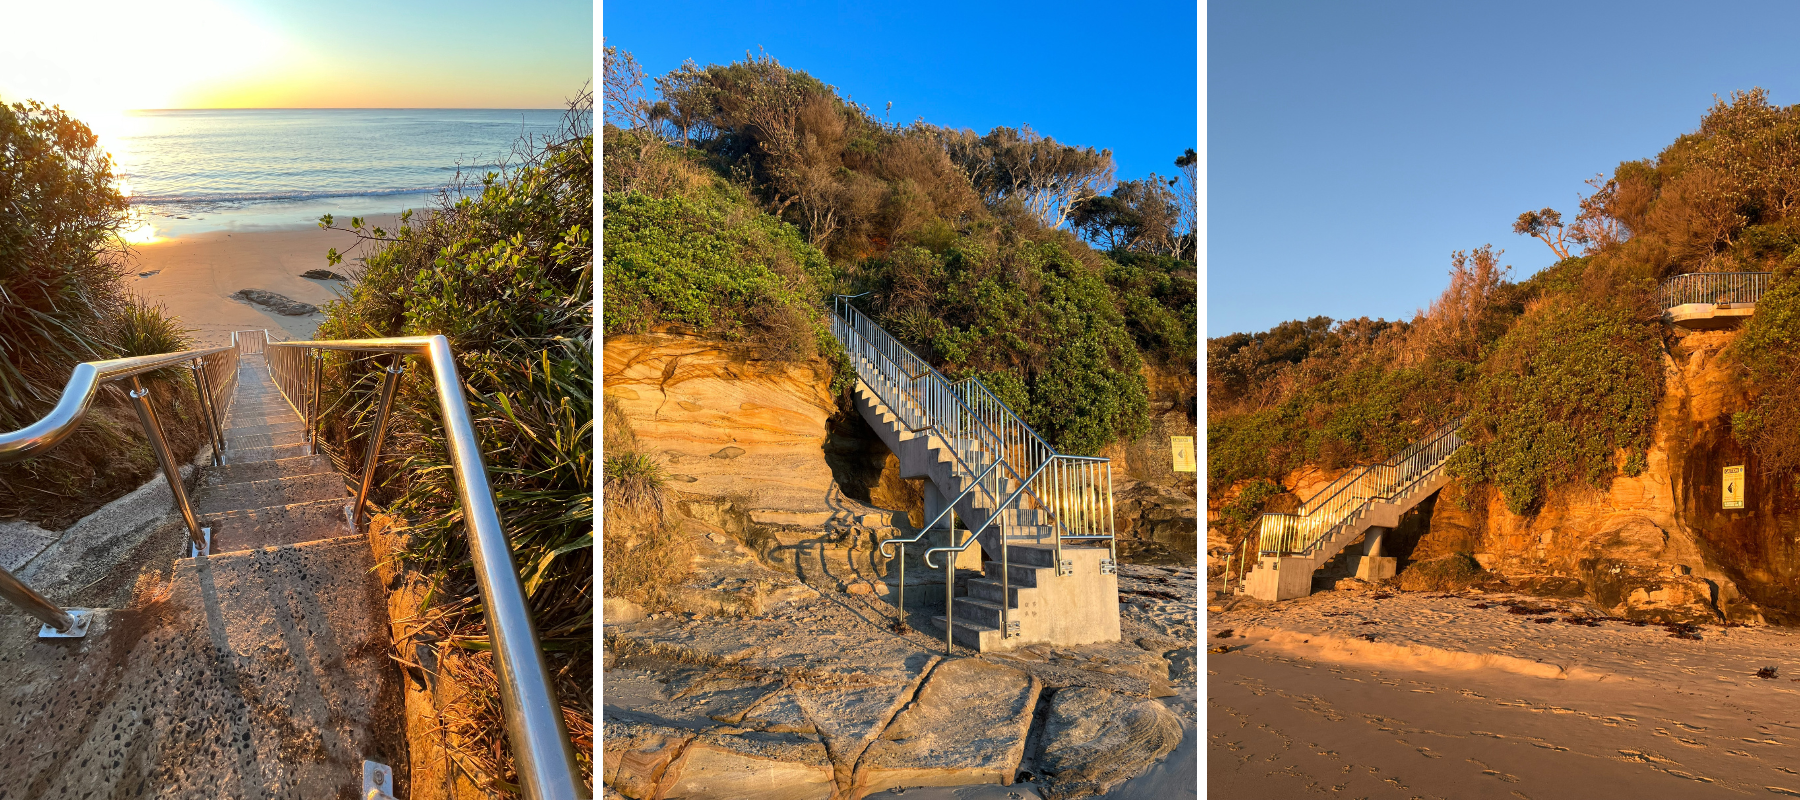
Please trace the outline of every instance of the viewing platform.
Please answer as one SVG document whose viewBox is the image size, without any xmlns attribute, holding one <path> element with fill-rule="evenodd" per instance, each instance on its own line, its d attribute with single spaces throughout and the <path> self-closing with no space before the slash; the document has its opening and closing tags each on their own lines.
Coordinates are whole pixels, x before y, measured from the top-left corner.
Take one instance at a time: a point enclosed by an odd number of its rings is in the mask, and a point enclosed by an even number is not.
<svg viewBox="0 0 1800 800">
<path fill-rule="evenodd" d="M 1673 324 L 1689 330 L 1722 330 L 1736 327 L 1754 314 L 1756 304 L 1767 289 L 1772 273 L 1764 272 L 1742 272 L 1738 273 L 1693 273 L 1674 276 L 1665 280 L 1661 286 L 1663 314 Z"/>
</svg>

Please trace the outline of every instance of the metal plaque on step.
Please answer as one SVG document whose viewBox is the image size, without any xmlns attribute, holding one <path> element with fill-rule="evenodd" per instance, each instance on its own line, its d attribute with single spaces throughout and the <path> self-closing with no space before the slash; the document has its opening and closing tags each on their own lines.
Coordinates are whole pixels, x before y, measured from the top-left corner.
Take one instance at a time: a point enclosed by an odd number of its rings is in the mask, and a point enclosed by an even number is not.
<svg viewBox="0 0 1800 800">
<path fill-rule="evenodd" d="M 1009 621 L 1006 626 L 1004 637 L 1011 638 L 1020 636 L 1020 623 L 1015 621 Z"/>
<path fill-rule="evenodd" d="M 1116 565 L 1114 561 L 1110 559 L 1102 559 L 1100 562 L 1100 574 L 1105 575 L 1116 574 Z"/>
<path fill-rule="evenodd" d="M 1057 574 L 1060 576 L 1072 574 L 1073 570 L 1072 560 L 1063 559 L 1058 562 Z"/>
</svg>

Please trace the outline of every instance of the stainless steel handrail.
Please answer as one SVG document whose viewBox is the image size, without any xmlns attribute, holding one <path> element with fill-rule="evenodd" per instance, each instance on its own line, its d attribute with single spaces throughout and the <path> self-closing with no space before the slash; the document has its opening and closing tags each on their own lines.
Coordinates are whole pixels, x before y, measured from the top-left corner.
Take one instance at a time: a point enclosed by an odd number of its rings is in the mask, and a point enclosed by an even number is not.
<svg viewBox="0 0 1800 800">
<path fill-rule="evenodd" d="M 1007 506 L 1016 502 L 1026 490 L 1031 480 L 1027 481 L 1009 497 L 977 528 L 971 531 L 969 538 L 960 545 L 955 545 L 956 538 L 953 517 L 950 533 L 953 546 L 927 549 L 923 559 L 927 567 L 933 567 L 931 554 L 940 552 L 961 553 L 971 544 L 977 541 L 980 534 L 1001 517 Z M 1010 564 L 1007 539 L 1003 534 L 1000 538 L 1002 551 L 1001 558 L 1002 589 L 1000 630 L 1003 639 L 1010 635 L 1009 610 L 1011 601 L 1010 586 Z M 947 654 L 951 653 L 955 621 L 953 615 L 954 597 L 954 558 L 948 558 L 946 565 L 946 608 L 945 621 Z M 1045 461 L 1030 478 L 1035 479 L 1051 462 Z"/>
<path fill-rule="evenodd" d="M 295 408 L 307 408 L 307 374 L 320 375 L 320 370 L 306 368 L 305 353 L 342 352 L 385 353 L 396 356 L 384 379 L 382 415 L 371 443 L 355 516 L 359 520 L 392 399 L 400 357 L 423 358 L 433 378 L 459 498 L 469 536 L 471 557 L 487 614 L 505 723 L 523 793 L 527 798 L 563 800 L 577 797 L 582 787 L 572 747 L 539 642 L 479 448 L 479 444 L 448 338 L 441 335 L 355 340 L 265 342 L 272 375 L 280 362 L 283 374 L 275 374 L 277 387 Z"/>
<path fill-rule="evenodd" d="M 973 422 L 977 443 L 985 442 L 1011 478 L 1025 487 L 1033 507 L 1049 513 L 1051 525 L 1060 530 L 1054 542 L 1060 571 L 1063 539 L 1108 541 L 1111 563 L 1116 563 L 1116 533 L 1112 517 L 1110 459 L 1100 458 L 1060 454 L 979 381 L 972 378 L 955 384 L 871 321 L 865 324 L 885 341 L 873 342 L 859 329 L 866 318 L 847 301 L 859 296 L 838 295 L 833 308 L 833 330 L 848 343 L 851 334 L 871 344 L 868 348 L 910 379 L 901 391 L 919 407 L 920 423 L 940 423 L 947 417 L 954 418 L 956 432 L 964 430 L 964 422 Z M 1048 475 L 1047 499 L 1013 467 L 1021 454 L 1027 463 L 1106 464 L 1105 470 L 1058 469 Z M 937 379 L 947 390 L 952 403 L 920 396 L 912 372 L 896 360 L 898 355 L 925 368 L 917 374 Z M 1024 437 L 1003 436 L 988 426 L 988 415 L 1009 430 L 1016 427 Z M 980 391 L 980 396 L 965 396 L 957 387 L 971 387 Z M 892 384 L 901 382 L 885 370 L 876 370 Z M 897 415 L 907 411 L 888 402 Z M 978 412 L 977 407 L 993 412 L 987 415 Z M 934 414 L 928 407 L 940 407 Z"/>
<path fill-rule="evenodd" d="M 903 633 L 905 629 L 905 544 L 916 543 L 925 537 L 930 530 L 948 514 L 950 518 L 950 529 L 953 539 L 955 522 L 954 513 L 955 505 L 979 486 L 981 481 L 1001 463 L 997 461 L 989 467 L 955 498 L 951 500 L 939 514 L 920 529 L 918 534 L 910 539 L 892 539 L 882 542 L 878 550 L 883 557 L 888 557 L 888 546 L 899 545 L 899 584 L 897 592 L 897 623 Z"/>
<path fill-rule="evenodd" d="M 1372 502 L 1394 500 L 1442 467 L 1464 442 L 1459 433 L 1464 419 L 1459 418 L 1440 427 L 1386 462 L 1366 467 L 1334 481 L 1303 504 L 1300 513 L 1267 512 L 1258 516 L 1256 539 L 1260 553 L 1308 553 L 1340 526 L 1358 518 Z M 1321 501 L 1317 498 L 1329 491 L 1330 495 Z"/>
<path fill-rule="evenodd" d="M 0 464 L 20 462 L 45 452 L 75 434 L 103 383 L 128 379 L 132 388 L 127 392 L 182 518 L 189 531 L 191 555 L 205 554 L 209 541 L 209 529 L 202 527 L 187 498 L 178 463 L 168 445 L 141 375 L 186 363 L 192 369 L 201 418 L 215 463 L 222 463 L 222 411 L 218 410 L 219 398 L 213 385 L 225 388 L 227 405 L 235 380 L 236 349 L 232 347 L 217 347 L 78 363 L 54 407 L 44 417 L 19 430 L 0 433 Z M 84 635 L 89 609 L 59 607 L 5 570 L 0 568 L 0 596 L 44 623 L 40 637 L 76 637 Z M 211 377 L 227 371 L 232 375 L 229 381 Z"/>
</svg>

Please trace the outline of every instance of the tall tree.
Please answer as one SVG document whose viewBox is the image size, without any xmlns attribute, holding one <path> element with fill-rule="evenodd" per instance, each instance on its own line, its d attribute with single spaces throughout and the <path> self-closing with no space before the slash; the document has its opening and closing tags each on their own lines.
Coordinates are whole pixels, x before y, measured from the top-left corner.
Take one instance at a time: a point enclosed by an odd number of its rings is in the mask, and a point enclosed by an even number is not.
<svg viewBox="0 0 1800 800">
<path fill-rule="evenodd" d="M 953 160 L 964 170 L 973 185 L 992 204 L 1015 200 L 1048 227 L 1060 228 L 1068 219 L 1072 206 L 1082 199 L 1098 195 L 1113 186 L 1115 166 L 1110 151 L 1064 145 L 1023 125 L 1019 128 L 997 127 L 977 140 L 969 130 L 947 137 L 946 143 Z"/>
</svg>

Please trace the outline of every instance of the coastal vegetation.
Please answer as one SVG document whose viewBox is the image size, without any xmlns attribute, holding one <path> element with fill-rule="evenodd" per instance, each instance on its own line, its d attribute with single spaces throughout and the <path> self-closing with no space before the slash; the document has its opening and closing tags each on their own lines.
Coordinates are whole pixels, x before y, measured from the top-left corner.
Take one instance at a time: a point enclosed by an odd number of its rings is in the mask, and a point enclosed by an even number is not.
<svg viewBox="0 0 1800 800">
<path fill-rule="evenodd" d="M 1472 485 L 1495 487 L 1513 513 L 1532 514 L 1556 489 L 1582 483 L 1603 487 L 1615 475 L 1643 471 L 1663 390 L 1663 359 L 1673 332 L 1661 325 L 1660 281 L 1676 274 L 1702 272 L 1774 271 L 1770 290 L 1726 356 L 1738 367 L 1750 408 L 1733 418 L 1733 433 L 1755 452 L 1765 470 L 1791 476 L 1800 468 L 1800 373 L 1792 345 L 1800 338 L 1800 289 L 1793 280 L 1800 252 L 1800 106 L 1777 107 L 1760 88 L 1717 101 L 1694 132 L 1682 135 L 1655 157 L 1622 163 L 1610 175 L 1593 178 L 1572 223 L 1551 208 L 1521 213 L 1514 231 L 1547 244 L 1559 259 L 1554 266 L 1516 283 L 1490 246 L 1452 256 L 1450 285 L 1438 301 L 1409 321 L 1308 319 L 1282 323 L 1267 331 L 1208 339 L 1208 485 L 1215 494 L 1251 487 L 1258 508 L 1274 497 L 1262 482 L 1280 483 L 1303 464 L 1331 469 L 1386 459 L 1433 428 L 1460 417 L 1471 444 L 1454 457 L 1451 472 Z M 1233 540 L 1247 532 L 1246 524 L 1226 522 Z M 1240 507 L 1230 517 L 1247 524 L 1252 514 Z"/>
<path fill-rule="evenodd" d="M 1088 454 L 1147 432 L 1149 411 L 1145 364 L 1184 371 L 1196 359 L 1193 197 L 1196 159 L 1191 150 L 1175 158 L 1176 176 L 1116 182 L 1110 151 L 1062 144 L 1025 126 L 975 133 L 925 123 L 892 124 L 811 75 L 756 54 L 728 65 L 687 65 L 650 81 L 627 52 L 607 46 L 605 156 L 608 265 L 603 319 L 608 333 L 672 324 L 728 339 L 750 340 L 785 358 L 825 357 L 841 364 L 822 317 L 832 295 L 872 293 L 857 304 L 953 380 L 978 377 L 1060 449 Z"/>
<path fill-rule="evenodd" d="M 58 108 L 33 102 L 0 104 L 0 207 L 7 211 L 0 215 L 0 430 L 16 430 L 37 421 L 55 405 L 76 363 L 183 350 L 193 346 L 187 332 L 158 307 L 131 296 L 122 282 L 130 254 L 121 237 L 128 223 L 128 203 L 115 184 L 111 163 L 90 129 Z M 138 419 L 121 393 L 101 392 L 76 433 L 47 456 L 0 467 L 0 519 L 25 518 L 54 528 L 65 526 L 144 483 L 158 468 Z M 179 458 L 190 459 L 204 443 L 201 415 L 188 370 L 169 369 L 145 377 L 164 432 Z"/>
<path fill-rule="evenodd" d="M 327 305 L 319 338 L 358 338 L 442 334 L 451 340 L 498 505 L 580 762 L 591 775 L 594 616 L 593 557 L 593 148 L 591 95 L 584 94 L 572 104 L 559 135 L 524 143 L 515 162 L 443 193 L 431 213 L 390 231 L 351 222 L 369 248 L 344 297 Z M 432 378 L 425 370 L 409 369 L 401 381 L 385 443 L 375 499 L 401 526 L 404 565 L 430 578 L 428 600 L 410 624 L 440 643 L 440 667 L 468 692 L 463 704 L 445 715 L 446 744 L 456 750 L 457 767 L 501 790 L 516 784 L 500 718 L 499 691 Z M 329 442 L 359 464 L 372 426 L 380 378 L 388 358 L 328 358 L 323 406 Z"/>
</svg>

